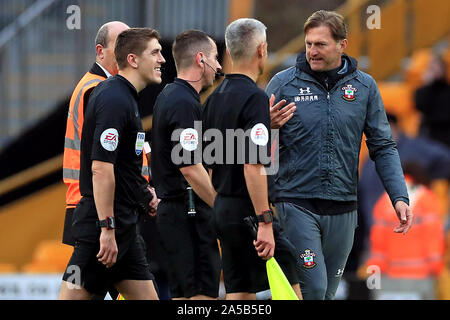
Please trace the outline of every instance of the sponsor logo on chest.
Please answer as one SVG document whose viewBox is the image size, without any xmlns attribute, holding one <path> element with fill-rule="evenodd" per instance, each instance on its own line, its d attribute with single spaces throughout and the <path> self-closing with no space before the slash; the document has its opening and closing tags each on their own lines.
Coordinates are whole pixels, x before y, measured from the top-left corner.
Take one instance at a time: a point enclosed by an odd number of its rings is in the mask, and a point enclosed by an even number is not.
<svg viewBox="0 0 450 320">
<path fill-rule="evenodd" d="M 318 95 L 317 95 L 312 92 L 310 87 L 305 87 L 307 88 L 299 88 L 299 93 L 298 95 L 294 97 L 294 101 L 297 102 L 305 102 L 318 101 Z"/>
</svg>

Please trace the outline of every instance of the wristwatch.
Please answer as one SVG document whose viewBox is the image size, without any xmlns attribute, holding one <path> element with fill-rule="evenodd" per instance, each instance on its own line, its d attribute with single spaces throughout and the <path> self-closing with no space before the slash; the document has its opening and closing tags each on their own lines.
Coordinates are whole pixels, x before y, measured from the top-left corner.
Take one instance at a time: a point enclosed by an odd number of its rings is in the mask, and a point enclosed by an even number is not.
<svg viewBox="0 0 450 320">
<path fill-rule="evenodd" d="M 273 222 L 273 211 L 270 209 L 262 211 L 262 214 L 256 215 L 258 223 L 259 222 L 263 222 L 267 224 Z"/>
<path fill-rule="evenodd" d="M 106 219 L 98 221 L 98 226 L 101 228 L 105 228 L 108 230 L 116 229 L 115 228 L 115 220 L 113 216 L 108 216 L 110 217 L 106 217 Z"/>
</svg>

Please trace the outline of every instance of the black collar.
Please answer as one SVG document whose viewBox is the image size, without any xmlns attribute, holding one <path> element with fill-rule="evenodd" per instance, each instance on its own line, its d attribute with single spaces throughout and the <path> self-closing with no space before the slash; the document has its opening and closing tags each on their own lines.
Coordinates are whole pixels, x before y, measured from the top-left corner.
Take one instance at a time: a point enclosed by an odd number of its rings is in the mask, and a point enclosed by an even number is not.
<svg viewBox="0 0 450 320">
<path fill-rule="evenodd" d="M 192 93 L 196 100 L 200 102 L 200 96 L 199 94 L 189 82 L 183 79 L 179 78 L 175 78 L 174 81 L 174 83 L 185 87 Z"/>
<path fill-rule="evenodd" d="M 101 67 L 95 62 L 94 63 L 89 71 L 91 73 L 100 76 L 104 77 L 106 80 L 107 76 Z"/>
<path fill-rule="evenodd" d="M 138 93 L 135 87 L 124 77 L 118 74 L 117 75 L 112 78 L 114 78 L 118 79 L 124 82 L 128 87 L 130 91 L 137 101 L 138 99 Z"/>
<path fill-rule="evenodd" d="M 228 79 L 240 79 L 248 81 L 252 83 L 253 84 L 255 84 L 255 82 L 248 76 L 244 74 L 232 73 L 231 74 L 227 74 L 224 76 Z"/>
</svg>

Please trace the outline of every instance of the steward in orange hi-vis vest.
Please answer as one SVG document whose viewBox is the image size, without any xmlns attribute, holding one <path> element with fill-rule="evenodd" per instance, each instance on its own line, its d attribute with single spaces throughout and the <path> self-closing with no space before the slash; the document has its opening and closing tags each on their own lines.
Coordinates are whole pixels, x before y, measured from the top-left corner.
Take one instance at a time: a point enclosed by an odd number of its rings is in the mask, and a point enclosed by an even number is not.
<svg viewBox="0 0 450 320">
<path fill-rule="evenodd" d="M 443 257 L 445 248 L 443 218 L 439 203 L 439 198 L 429 189 L 423 185 L 415 184 L 406 176 L 408 191 L 410 198 L 411 207 L 414 213 L 413 226 L 406 235 L 395 234 L 393 230 L 398 222 L 393 211 L 389 198 L 386 193 L 380 198 L 374 208 L 374 224 L 371 229 L 370 238 L 371 245 L 370 254 L 367 265 L 375 265 L 379 266 L 381 273 L 391 278 L 400 279 L 422 279 L 439 275 L 444 265 Z"/>
<path fill-rule="evenodd" d="M 97 64 L 94 64 L 90 71 L 85 74 L 79 82 L 74 91 L 70 100 L 66 130 L 63 161 L 63 179 L 68 188 L 66 195 L 66 208 L 75 208 L 81 198 L 79 187 L 80 154 L 81 138 L 84 116 L 84 110 L 91 91 L 95 87 L 101 82 L 106 79 L 106 75 Z"/>
<path fill-rule="evenodd" d="M 74 240 L 70 231 L 72 222 L 72 214 L 74 210 L 81 198 L 79 186 L 80 160 L 81 138 L 84 119 L 85 106 L 87 106 L 90 93 L 101 82 L 107 78 L 107 76 L 100 66 L 95 62 L 90 70 L 83 76 L 77 85 L 70 99 L 65 138 L 63 161 L 63 181 L 68 187 L 66 194 L 66 215 L 64 224 L 63 239 L 63 244 L 74 245 Z"/>
</svg>

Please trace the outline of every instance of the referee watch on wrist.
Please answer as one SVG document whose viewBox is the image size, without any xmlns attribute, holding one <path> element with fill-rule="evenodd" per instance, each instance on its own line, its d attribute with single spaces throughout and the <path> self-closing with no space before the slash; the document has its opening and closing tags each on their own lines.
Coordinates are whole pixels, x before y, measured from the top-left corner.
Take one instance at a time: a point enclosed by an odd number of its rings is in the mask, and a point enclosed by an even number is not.
<svg viewBox="0 0 450 320">
<path fill-rule="evenodd" d="M 261 222 L 268 224 L 273 222 L 273 213 L 271 209 L 266 210 L 262 211 L 262 214 L 256 215 L 258 223 Z"/>
<path fill-rule="evenodd" d="M 110 217 L 106 217 L 106 219 L 98 221 L 98 226 L 101 228 L 105 228 L 108 230 L 116 229 L 115 228 L 115 220 L 113 216 L 108 216 Z"/>
</svg>

